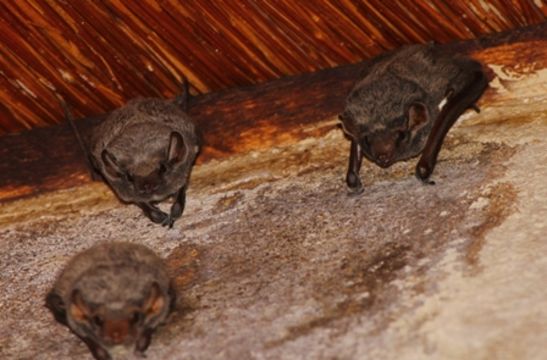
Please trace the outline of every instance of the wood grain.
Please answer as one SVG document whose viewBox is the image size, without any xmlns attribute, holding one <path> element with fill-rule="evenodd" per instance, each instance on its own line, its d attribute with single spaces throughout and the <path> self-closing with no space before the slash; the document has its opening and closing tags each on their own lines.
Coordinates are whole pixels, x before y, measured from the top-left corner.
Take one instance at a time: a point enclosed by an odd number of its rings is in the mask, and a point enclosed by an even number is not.
<svg viewBox="0 0 547 360">
<path fill-rule="evenodd" d="M 195 97 L 191 99 L 190 114 L 203 133 L 204 145 L 198 160 L 199 164 L 235 154 L 293 142 L 314 134 L 307 131 L 312 125 L 335 117 L 343 107 L 345 98 L 366 62 L 285 78 L 254 86 L 242 87 Z M 0 202 L 53 190 L 69 188 L 90 181 L 85 165 L 85 161 L 68 124 L 65 122 L 59 125 L 0 137 Z M 547 68 L 547 24 L 535 26 L 493 36 L 445 45 L 445 50 L 468 53 L 484 63 L 495 64 L 509 67 L 521 64 L 534 64 L 536 69 Z M 85 118 L 76 122 L 84 136 L 104 115 Z M 335 124 L 321 131 L 329 131 Z"/>
<path fill-rule="evenodd" d="M 382 1 L 378 0 L 297 1 L 289 0 L 209 0 L 71 1 L 49 0 L 8 0 L 0 2 L 0 105 L 0 135 L 63 122 L 62 110 L 55 100 L 55 92 L 70 102 L 79 116 L 86 117 L 110 111 L 137 96 L 175 96 L 183 75 L 190 80 L 195 94 L 202 94 L 235 87 L 255 85 L 288 76 L 312 72 L 365 60 L 382 52 L 408 43 L 434 41 L 441 43 L 476 38 L 484 35 L 542 23 L 547 20 L 547 4 L 531 0 L 455 0 L 451 1 L 431 0 Z"/>
</svg>

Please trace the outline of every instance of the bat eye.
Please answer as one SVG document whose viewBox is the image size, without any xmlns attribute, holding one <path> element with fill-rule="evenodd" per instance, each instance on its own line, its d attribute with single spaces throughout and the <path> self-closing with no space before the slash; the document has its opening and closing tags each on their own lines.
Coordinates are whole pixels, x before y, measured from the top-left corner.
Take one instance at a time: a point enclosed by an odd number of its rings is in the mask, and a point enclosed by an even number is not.
<svg viewBox="0 0 547 360">
<path fill-rule="evenodd" d="M 134 182 L 134 178 L 132 174 L 129 172 L 125 172 L 125 178 L 130 182 Z"/>
<path fill-rule="evenodd" d="M 370 143 L 368 137 L 369 136 L 364 136 L 361 141 L 362 146 L 368 148 L 370 147 Z"/>
<path fill-rule="evenodd" d="M 132 314 L 131 320 L 130 320 L 132 324 L 137 324 L 142 323 L 143 319 L 144 319 L 144 315 L 142 312 L 136 311 Z"/>
<path fill-rule="evenodd" d="M 166 164 L 160 163 L 159 169 L 158 171 L 160 175 L 162 175 L 166 173 L 167 169 L 168 168 L 164 165 Z"/>
<path fill-rule="evenodd" d="M 97 315 L 94 315 L 92 319 L 93 324 L 98 327 L 102 327 L 104 323 L 104 321 L 101 316 Z"/>
<path fill-rule="evenodd" d="M 409 131 L 399 131 L 398 134 L 398 140 L 399 142 L 408 140 Z"/>
</svg>

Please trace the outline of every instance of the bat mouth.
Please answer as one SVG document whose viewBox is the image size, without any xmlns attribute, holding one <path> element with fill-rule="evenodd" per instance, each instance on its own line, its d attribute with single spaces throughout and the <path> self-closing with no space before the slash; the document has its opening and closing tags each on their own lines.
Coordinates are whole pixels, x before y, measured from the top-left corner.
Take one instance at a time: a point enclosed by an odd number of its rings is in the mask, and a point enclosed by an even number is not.
<svg viewBox="0 0 547 360">
<path fill-rule="evenodd" d="M 130 202 L 143 202 L 158 203 L 162 202 L 175 195 L 170 191 L 165 190 L 167 189 L 159 189 L 154 193 L 147 194 L 134 190 L 132 191 L 125 201 Z"/>
<path fill-rule="evenodd" d="M 380 167 L 386 169 L 384 168 L 389 168 L 393 163 L 390 161 L 386 162 L 376 161 L 374 162 Z"/>
<path fill-rule="evenodd" d="M 390 156 L 380 155 L 382 156 L 377 156 L 374 160 L 375 163 L 382 168 L 387 168 L 391 166 L 394 162 L 392 157 Z"/>
<path fill-rule="evenodd" d="M 364 151 L 363 150 L 362 155 L 370 161 L 382 168 L 387 168 L 394 164 L 394 156 L 389 154 L 379 154 L 369 153 Z"/>
</svg>

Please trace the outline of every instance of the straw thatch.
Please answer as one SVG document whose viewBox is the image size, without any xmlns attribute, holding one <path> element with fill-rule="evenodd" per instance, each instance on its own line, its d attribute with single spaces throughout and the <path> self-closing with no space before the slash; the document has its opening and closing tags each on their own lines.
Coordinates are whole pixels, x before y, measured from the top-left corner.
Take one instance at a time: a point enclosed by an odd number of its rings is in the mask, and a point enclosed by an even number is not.
<svg viewBox="0 0 547 360">
<path fill-rule="evenodd" d="M 0 40 L 0 134 L 51 124 L 62 121 L 62 111 L 55 96 L 56 92 L 69 101 L 81 117 L 99 114 L 121 105 L 128 99 L 138 96 L 174 96 L 184 75 L 190 80 L 194 92 L 203 93 L 230 87 L 253 84 L 288 75 L 314 71 L 365 59 L 402 44 L 434 40 L 442 43 L 543 22 L 547 17 L 547 3 L 535 0 L 420 0 L 391 1 L 371 0 L 362 1 L 340 0 L 319 1 L 267 0 L 216 1 L 210 0 L 71 1 L 39 0 L 8 0 L 0 2 L 0 25 L 2 29 Z"/>
</svg>

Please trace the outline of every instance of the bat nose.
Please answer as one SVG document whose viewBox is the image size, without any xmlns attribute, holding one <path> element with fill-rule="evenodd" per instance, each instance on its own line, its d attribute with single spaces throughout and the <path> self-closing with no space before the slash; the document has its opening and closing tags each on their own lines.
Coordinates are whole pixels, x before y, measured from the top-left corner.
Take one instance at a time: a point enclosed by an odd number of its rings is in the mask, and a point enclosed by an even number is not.
<svg viewBox="0 0 547 360">
<path fill-rule="evenodd" d="M 111 335 L 112 342 L 115 344 L 122 344 L 125 338 L 125 334 L 123 332 L 119 331 L 113 331 Z"/>
<path fill-rule="evenodd" d="M 105 322 L 104 329 L 104 337 L 107 342 L 112 344 L 117 345 L 121 344 L 125 342 L 129 334 L 130 329 L 129 328 L 129 324 L 127 320 L 110 320 Z"/>
<path fill-rule="evenodd" d="M 140 191 L 143 193 L 151 193 L 158 189 L 158 184 L 150 182 L 143 182 L 140 187 Z"/>
<path fill-rule="evenodd" d="M 390 163 L 390 156 L 389 156 L 386 154 L 378 154 L 376 158 L 379 165 L 383 167 L 387 167 Z"/>
</svg>

